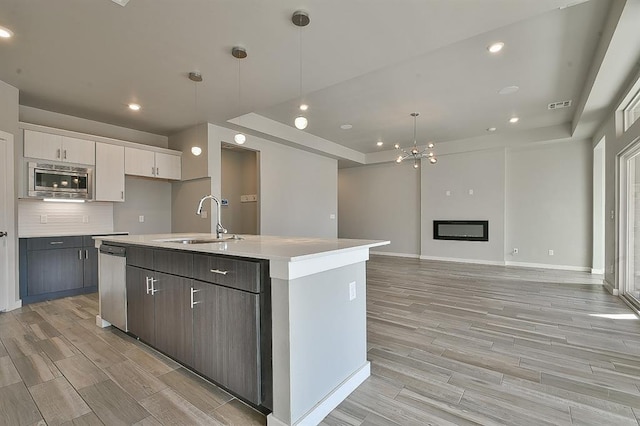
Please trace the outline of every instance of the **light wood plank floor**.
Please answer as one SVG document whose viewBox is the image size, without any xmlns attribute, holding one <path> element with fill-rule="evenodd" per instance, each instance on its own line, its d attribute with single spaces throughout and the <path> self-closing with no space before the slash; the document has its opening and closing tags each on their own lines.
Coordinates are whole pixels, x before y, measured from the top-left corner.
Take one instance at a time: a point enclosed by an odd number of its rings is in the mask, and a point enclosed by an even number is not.
<svg viewBox="0 0 640 426">
<path fill-rule="evenodd" d="M 590 274 L 583 273 L 447 263 L 373 256 L 368 265 L 368 357 L 372 364 L 372 376 L 323 421 L 323 425 L 401 425 L 532 424 L 637 425 L 640 414 L 640 320 L 615 318 L 616 314 L 626 316 L 632 313 L 619 299 L 608 294 Z M 265 418 L 230 395 L 117 330 L 96 328 L 97 295 L 87 295 L 30 305 L 0 316 L 0 425 L 71 424 L 149 424 L 229 424 L 242 425 L 265 424 Z"/>
</svg>

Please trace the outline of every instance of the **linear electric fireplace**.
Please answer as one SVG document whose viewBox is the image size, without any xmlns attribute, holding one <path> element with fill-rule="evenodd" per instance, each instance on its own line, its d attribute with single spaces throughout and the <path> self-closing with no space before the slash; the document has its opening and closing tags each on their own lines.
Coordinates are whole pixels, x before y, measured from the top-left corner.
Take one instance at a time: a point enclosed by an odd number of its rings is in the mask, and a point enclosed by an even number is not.
<svg viewBox="0 0 640 426">
<path fill-rule="evenodd" d="M 488 241 L 488 221 L 468 220 L 433 220 L 433 239 L 448 240 L 471 241 Z"/>
</svg>

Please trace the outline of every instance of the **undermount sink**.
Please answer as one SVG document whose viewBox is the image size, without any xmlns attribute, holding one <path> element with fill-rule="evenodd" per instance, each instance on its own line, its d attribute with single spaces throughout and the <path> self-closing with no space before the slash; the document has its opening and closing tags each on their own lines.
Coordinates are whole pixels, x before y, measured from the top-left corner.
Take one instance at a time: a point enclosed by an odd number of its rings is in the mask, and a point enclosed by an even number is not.
<svg viewBox="0 0 640 426">
<path fill-rule="evenodd" d="M 197 237 L 189 238 L 181 238 L 159 239 L 153 241 L 160 242 L 165 242 L 187 244 L 200 244 L 215 243 L 226 242 L 232 240 L 241 240 L 245 238 L 236 235 L 231 236 L 223 238 L 201 238 Z"/>
</svg>

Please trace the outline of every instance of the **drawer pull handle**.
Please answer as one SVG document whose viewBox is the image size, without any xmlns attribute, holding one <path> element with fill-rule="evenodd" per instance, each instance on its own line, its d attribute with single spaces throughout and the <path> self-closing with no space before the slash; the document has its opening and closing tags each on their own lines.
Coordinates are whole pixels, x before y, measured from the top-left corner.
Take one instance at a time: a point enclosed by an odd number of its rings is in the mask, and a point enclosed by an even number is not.
<svg viewBox="0 0 640 426">
<path fill-rule="evenodd" d="M 202 290 L 197 290 L 193 288 L 191 288 L 191 298 L 190 305 L 191 309 L 193 309 L 195 304 L 197 304 L 202 303 L 199 301 L 194 301 L 194 295 L 197 291 L 198 292 Z"/>
<path fill-rule="evenodd" d="M 150 277 L 147 276 L 145 277 L 146 281 L 146 294 L 149 294 L 150 290 Z"/>
<path fill-rule="evenodd" d="M 78 250 L 78 256 L 79 260 L 82 260 L 83 259 L 82 254 L 82 250 Z"/>
<path fill-rule="evenodd" d="M 155 282 L 159 281 L 158 280 L 151 277 L 149 278 L 151 285 L 151 289 L 150 291 L 152 296 L 156 294 L 155 293 L 159 291 L 159 289 L 156 289 L 155 286 Z"/>
<path fill-rule="evenodd" d="M 216 269 L 211 269 L 210 272 L 221 275 L 227 275 L 229 271 L 224 271 Z"/>
<path fill-rule="evenodd" d="M 52 245 L 56 245 L 63 244 L 65 243 L 62 241 L 53 241 L 48 244 Z"/>
</svg>

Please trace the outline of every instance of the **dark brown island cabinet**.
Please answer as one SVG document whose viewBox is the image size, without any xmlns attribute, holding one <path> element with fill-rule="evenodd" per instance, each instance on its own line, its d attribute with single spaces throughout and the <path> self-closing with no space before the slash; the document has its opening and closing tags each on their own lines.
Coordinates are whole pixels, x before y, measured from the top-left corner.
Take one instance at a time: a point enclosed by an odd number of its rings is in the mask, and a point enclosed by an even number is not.
<svg viewBox="0 0 640 426">
<path fill-rule="evenodd" d="M 20 295 L 23 304 L 26 304 L 97 291 L 98 287 L 98 253 L 91 235 L 79 236 L 19 238 L 19 277 Z"/>
<path fill-rule="evenodd" d="M 127 246 L 126 290 L 127 294 L 127 319 L 129 332 L 143 341 L 228 390 L 235 395 L 264 411 L 271 411 L 271 344 L 270 281 L 268 271 L 268 261 L 137 246 Z"/>
</svg>

